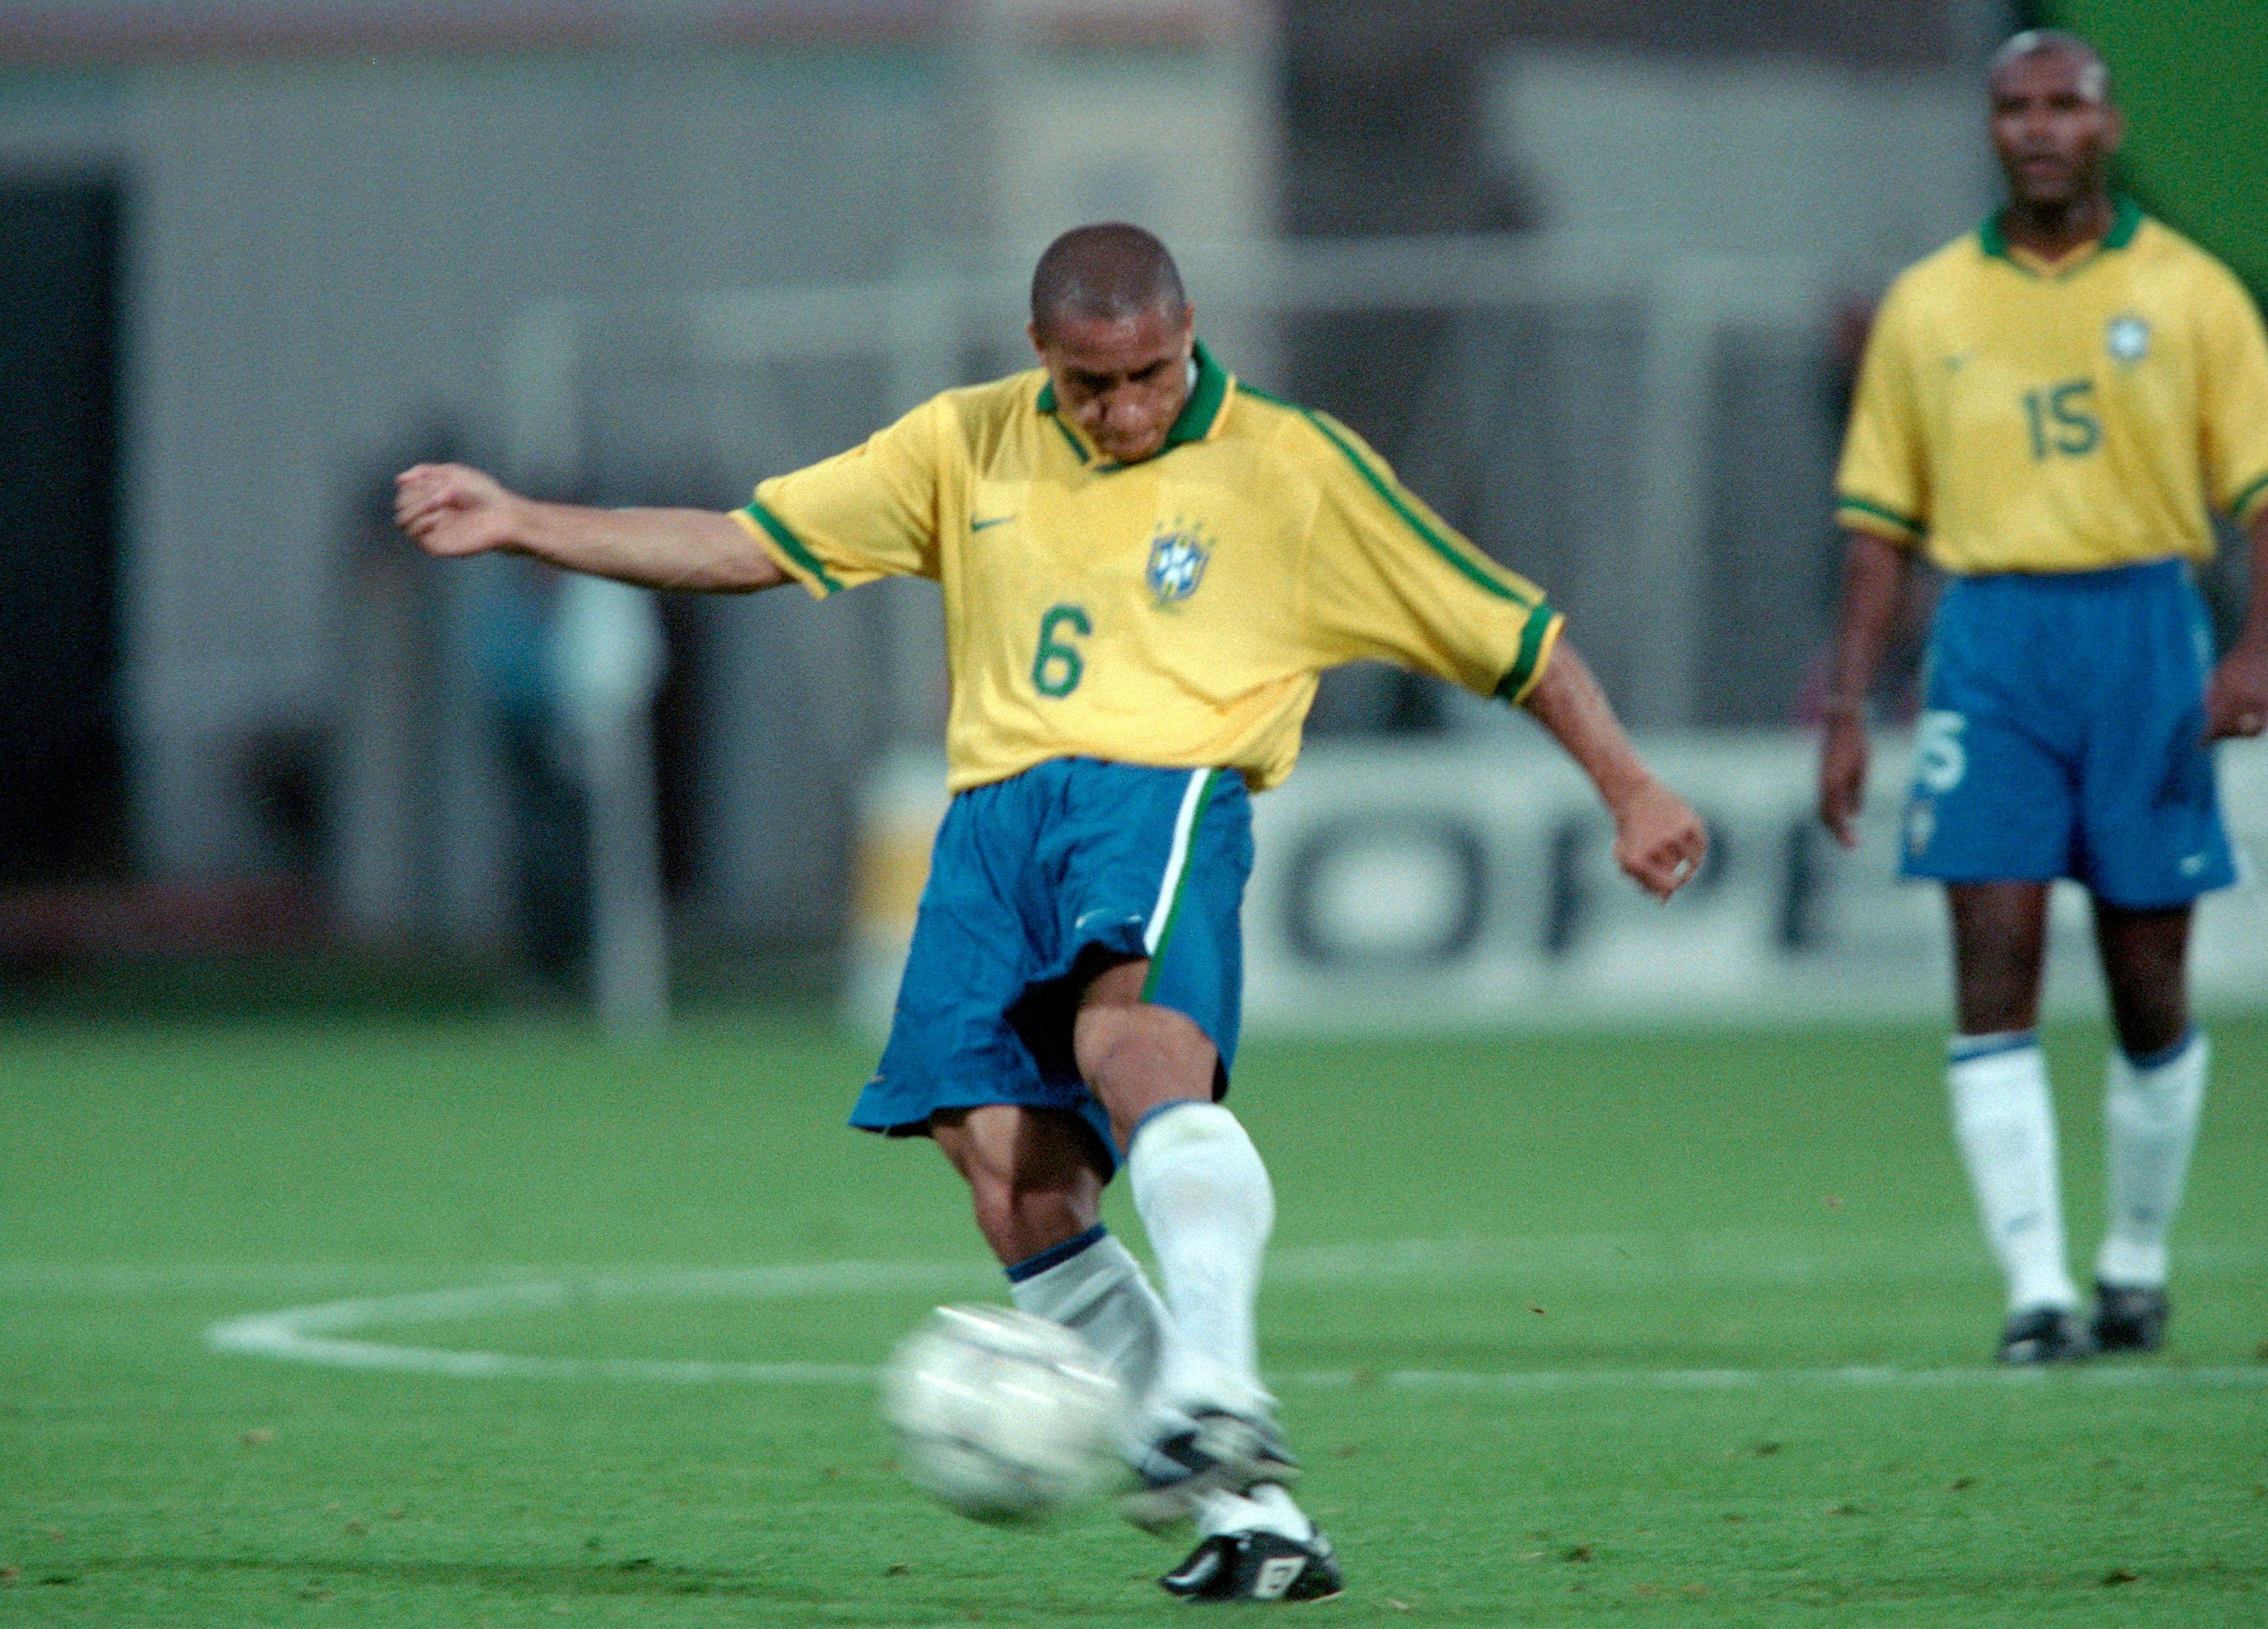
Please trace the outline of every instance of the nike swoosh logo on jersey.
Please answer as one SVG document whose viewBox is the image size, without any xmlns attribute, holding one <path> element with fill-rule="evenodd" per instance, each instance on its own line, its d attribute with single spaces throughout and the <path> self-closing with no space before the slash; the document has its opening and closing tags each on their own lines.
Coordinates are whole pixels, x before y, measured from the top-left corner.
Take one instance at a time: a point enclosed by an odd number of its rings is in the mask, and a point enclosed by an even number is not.
<svg viewBox="0 0 2268 1629">
<path fill-rule="evenodd" d="M 973 533 L 981 531 L 1008 523 L 1017 518 L 1012 514 L 982 519 L 972 518 L 969 529 Z"/>
</svg>

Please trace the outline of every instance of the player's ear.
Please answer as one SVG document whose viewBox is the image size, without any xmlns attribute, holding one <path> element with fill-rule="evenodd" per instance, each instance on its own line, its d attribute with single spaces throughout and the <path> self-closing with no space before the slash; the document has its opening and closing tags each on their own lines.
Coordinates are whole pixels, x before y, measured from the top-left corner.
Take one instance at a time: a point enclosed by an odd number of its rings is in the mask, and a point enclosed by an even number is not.
<svg viewBox="0 0 2268 1629">
<path fill-rule="evenodd" d="M 2106 107 L 2102 151 L 2107 156 L 2117 153 L 2122 148 L 2125 128 L 2123 114 L 2119 108 L 2114 105 Z"/>
<path fill-rule="evenodd" d="M 1036 354 L 1044 359 L 1046 353 L 1046 347 L 1035 321 L 1027 323 L 1027 333 Z"/>
</svg>

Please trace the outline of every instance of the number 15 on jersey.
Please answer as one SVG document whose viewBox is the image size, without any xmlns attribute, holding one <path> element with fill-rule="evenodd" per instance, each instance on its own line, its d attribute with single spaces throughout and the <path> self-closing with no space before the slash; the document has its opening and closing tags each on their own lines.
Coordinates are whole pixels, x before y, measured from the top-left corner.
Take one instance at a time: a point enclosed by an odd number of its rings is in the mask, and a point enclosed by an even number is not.
<svg viewBox="0 0 2268 1629">
<path fill-rule="evenodd" d="M 2092 453 L 2102 444 L 2102 424 L 2094 405 L 2095 385 L 2091 380 L 2079 379 L 2027 392 L 2022 399 L 2029 430 L 2032 455 L 2036 461 L 2045 461 L 2051 456 L 2081 457 Z"/>
</svg>

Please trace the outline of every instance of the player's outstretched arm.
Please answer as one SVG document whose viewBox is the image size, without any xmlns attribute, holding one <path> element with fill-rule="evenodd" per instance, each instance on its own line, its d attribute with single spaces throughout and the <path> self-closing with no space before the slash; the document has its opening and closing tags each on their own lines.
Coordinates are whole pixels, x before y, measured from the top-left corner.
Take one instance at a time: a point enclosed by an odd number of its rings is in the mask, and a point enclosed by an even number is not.
<svg viewBox="0 0 2268 1629">
<path fill-rule="evenodd" d="M 1580 764 L 1595 785 L 1616 825 L 1616 859 L 1624 872 L 1659 899 L 1667 900 L 1695 874 L 1708 849 L 1706 832 L 1690 805 L 1657 778 L 1636 753 L 1591 671 L 1563 637 L 1523 704 Z"/>
<path fill-rule="evenodd" d="M 2268 509 L 2263 509 L 2250 526 L 2250 564 L 2249 610 L 2238 638 L 2223 656 L 2212 676 L 2206 699 L 2206 739 L 2258 736 L 2268 727 Z"/>
<path fill-rule="evenodd" d="M 1844 848 L 1855 849 L 1859 839 L 1855 822 L 1862 805 L 1869 752 L 1864 710 L 1901 592 L 1907 553 L 1882 538 L 1855 530 L 1849 532 L 1841 608 L 1831 664 L 1830 692 L 1822 706 L 1824 719 L 1818 793 L 1818 817 Z"/>
<path fill-rule="evenodd" d="M 646 587 L 740 593 L 773 587 L 787 576 L 740 527 L 725 514 L 691 509 L 604 509 L 536 501 L 512 492 L 483 472 L 460 464 L 416 465 L 396 476 L 395 522 L 428 552 L 440 557 L 462 557 L 497 549 L 522 553 L 554 565 Z"/>
</svg>

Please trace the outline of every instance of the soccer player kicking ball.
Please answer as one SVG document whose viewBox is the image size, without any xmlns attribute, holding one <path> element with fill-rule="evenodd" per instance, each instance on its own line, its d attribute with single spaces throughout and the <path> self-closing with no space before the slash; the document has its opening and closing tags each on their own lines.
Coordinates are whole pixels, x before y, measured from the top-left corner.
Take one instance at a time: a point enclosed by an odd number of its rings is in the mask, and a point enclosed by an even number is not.
<svg viewBox="0 0 2268 1629">
<path fill-rule="evenodd" d="M 2228 269 L 2107 189 L 2104 167 L 2122 133 L 2101 58 L 2073 35 L 2037 31 L 2011 39 L 1990 69 L 1990 128 L 2009 201 L 1986 225 L 1904 273 L 1881 307 L 1866 357 L 1837 488 L 1850 548 L 1818 793 L 1822 820 L 1850 846 L 1868 750 L 1861 713 L 1910 550 L 1918 545 L 1952 577 L 1937 614 L 1901 860 L 1905 874 L 1945 881 L 1951 915 L 1959 1013 L 1948 1072 L 1955 1131 L 2009 1292 L 2001 1360 L 2026 1365 L 2160 1345 L 2169 1316 L 2167 1247 L 2198 1122 L 2209 1051 L 2186 1006 L 2185 960 L 2193 901 L 2235 879 L 2218 807 L 2210 743 L 2260 733 L 2268 716 L 2268 343 L 2252 304 Z M 2052 1107 L 2036 1026 L 2050 882 L 2063 877 L 2088 887 L 2117 1041 L 2107 1070 L 2110 1231 L 2097 1258 L 2091 1325 L 2066 1265 Z M 2213 553 L 2208 503 L 2249 526 L 2254 586 L 2242 635 L 2216 667 L 2191 569 Z"/>
<path fill-rule="evenodd" d="M 1274 1204 L 1268 1173 L 1225 1096 L 1241 1022 L 1240 901 L 1252 859 L 1248 796 L 1289 774 L 1320 671 L 1361 657 L 1395 660 L 1528 708 L 1589 773 L 1616 821 L 1616 859 L 1643 887 L 1667 899 L 1698 866 L 1706 842 L 1693 813 L 1641 763 L 1540 593 L 1452 533 L 1343 425 L 1244 387 L 1198 344 L 1177 269 L 1159 240 L 1116 224 L 1074 230 L 1049 247 L 1035 271 L 1030 334 L 1042 368 L 937 397 L 850 453 L 762 483 L 739 512 L 600 511 L 528 501 L 472 468 L 422 465 L 399 477 L 398 520 L 431 553 L 457 557 L 499 548 L 651 587 L 754 591 L 796 580 L 818 598 L 893 573 L 941 582 L 953 694 L 947 734 L 951 788 L 885 1051 L 851 1117 L 868 1131 L 932 1137 L 970 1185 L 978 1227 L 1005 1267 L 1016 1305 L 1085 1335 L 1136 1398 L 1129 1516 L 1152 1528 L 1193 1517 L 1203 1540 L 1164 1588 L 1198 1599 L 1309 1600 L 1340 1589 L 1333 1550 L 1285 1490 L 1295 1471 L 1257 1371 L 1254 1309 Z M 1098 1223 L 1100 1192 L 1122 1160 L 1162 1277 L 1162 1302 L 1131 1255 Z"/>
</svg>

